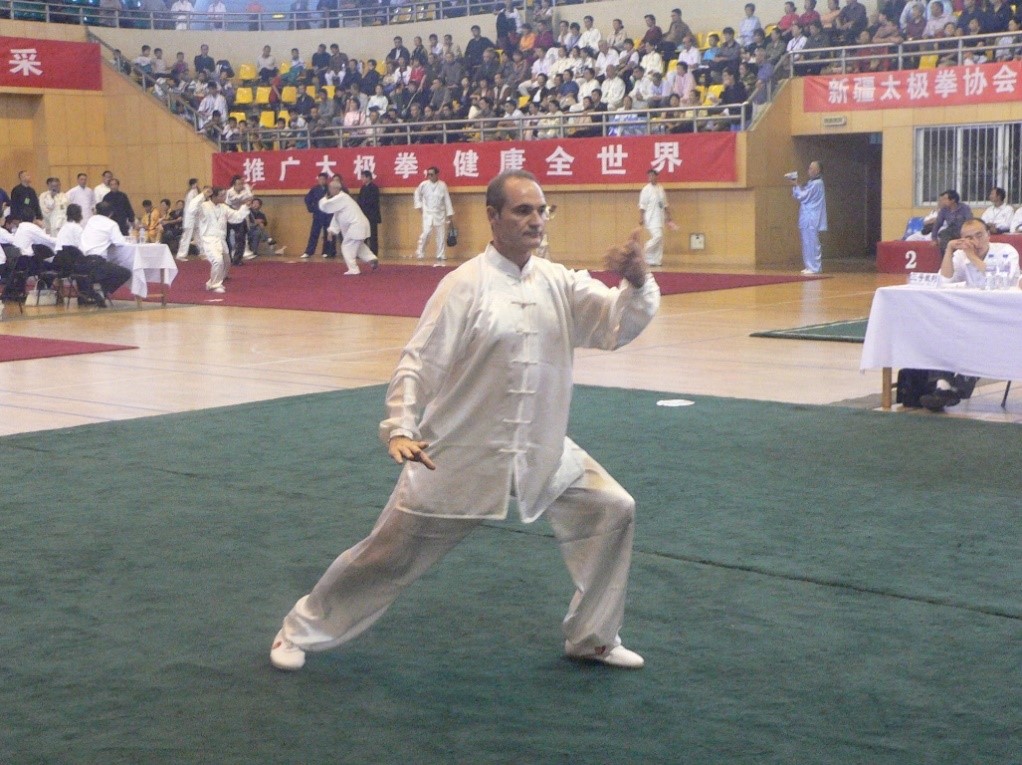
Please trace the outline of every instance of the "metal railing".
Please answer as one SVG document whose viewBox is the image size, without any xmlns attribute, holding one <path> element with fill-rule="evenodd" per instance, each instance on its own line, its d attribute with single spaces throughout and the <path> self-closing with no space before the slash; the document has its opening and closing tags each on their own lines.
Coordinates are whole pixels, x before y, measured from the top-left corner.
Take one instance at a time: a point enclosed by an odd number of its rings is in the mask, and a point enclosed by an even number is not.
<svg viewBox="0 0 1022 765">
<path fill-rule="evenodd" d="M 62 2 L 39 2 L 35 0 L 0 0 L 0 18 L 46 22 L 146 29 L 173 29 L 247 31 L 282 30 L 374 26 L 448 19 L 482 14 L 491 15 L 495 4 L 493 0 L 435 0 L 431 2 L 407 2 L 396 5 L 370 2 L 331 11 L 317 11 L 267 10 L 259 13 L 233 12 L 212 15 L 207 12 L 180 13 L 124 8 L 105 8 L 79 0 L 66 0 Z M 600 0 L 577 0 L 588 3 Z"/>
<path fill-rule="evenodd" d="M 117 50 L 89 31 L 86 35 L 87 40 L 100 46 L 104 62 L 124 76 L 149 95 L 158 101 L 174 115 L 179 117 L 197 131 L 202 121 L 201 115 L 191 106 L 190 102 L 179 94 L 161 85 L 160 79 L 144 72 L 125 58 L 117 58 Z"/>
<path fill-rule="evenodd" d="M 929 62 L 930 68 L 943 64 L 963 65 L 969 56 L 984 55 L 988 62 L 1022 56 L 1022 32 L 1003 32 L 990 34 L 949 38 L 904 41 L 896 44 L 874 43 L 851 46 L 804 49 L 796 53 L 784 55 L 776 69 L 786 77 L 825 74 L 865 73 L 873 71 L 915 69 L 928 57 L 936 57 Z"/>
<path fill-rule="evenodd" d="M 377 123 L 352 126 L 262 128 L 250 129 L 237 136 L 220 140 L 221 151 L 250 151 L 311 148 L 332 148 L 440 143 L 458 143 L 496 141 L 523 141 L 585 137 L 620 137 L 746 129 L 751 115 L 751 103 L 721 106 L 672 107 L 623 111 L 512 116 L 420 122 Z"/>
</svg>

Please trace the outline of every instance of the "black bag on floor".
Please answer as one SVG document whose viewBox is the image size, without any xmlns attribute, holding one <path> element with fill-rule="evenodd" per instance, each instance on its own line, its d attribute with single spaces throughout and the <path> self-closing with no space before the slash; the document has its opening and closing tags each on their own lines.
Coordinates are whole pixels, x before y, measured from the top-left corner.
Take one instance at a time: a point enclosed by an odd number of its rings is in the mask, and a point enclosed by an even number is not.
<svg viewBox="0 0 1022 765">
<path fill-rule="evenodd" d="M 900 369 L 897 376 L 896 395 L 896 402 L 908 408 L 921 408 L 920 397 L 932 391 L 931 371 L 918 369 Z"/>
</svg>

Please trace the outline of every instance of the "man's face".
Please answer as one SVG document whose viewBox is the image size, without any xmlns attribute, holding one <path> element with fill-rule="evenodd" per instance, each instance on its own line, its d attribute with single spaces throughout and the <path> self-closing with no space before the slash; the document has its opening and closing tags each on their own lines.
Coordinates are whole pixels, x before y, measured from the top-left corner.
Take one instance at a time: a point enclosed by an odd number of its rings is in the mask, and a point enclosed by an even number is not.
<svg viewBox="0 0 1022 765">
<path fill-rule="evenodd" d="M 337 195 L 342 189 L 342 185 L 340 179 L 335 177 L 329 181 L 328 187 L 329 193 L 333 196 Z"/>
<path fill-rule="evenodd" d="M 938 206 L 941 208 L 946 209 L 952 206 L 951 199 L 946 195 L 942 194 L 938 200 Z"/>
<path fill-rule="evenodd" d="M 819 164 L 815 161 L 810 163 L 807 170 L 807 174 L 810 179 L 814 179 L 819 177 L 821 173 Z"/>
<path fill-rule="evenodd" d="M 200 51 L 203 56 L 207 55 L 209 50 L 208 45 L 201 45 L 200 47 Z"/>
<path fill-rule="evenodd" d="M 429 169 L 427 172 L 427 179 L 433 182 L 438 181 L 438 172 L 434 169 Z"/>
<path fill-rule="evenodd" d="M 60 191 L 61 184 L 59 179 L 55 179 L 50 181 L 47 185 L 50 191 L 56 192 Z"/>
<path fill-rule="evenodd" d="M 989 234 L 985 226 L 982 222 L 969 222 L 962 225 L 960 238 L 972 246 L 979 257 L 985 255 L 989 248 Z"/>
<path fill-rule="evenodd" d="M 111 191 L 119 191 L 119 181 L 115 179 L 111 179 L 108 184 Z"/>
<path fill-rule="evenodd" d="M 992 189 L 988 195 L 988 199 L 993 205 L 998 206 L 1003 203 L 1001 199 L 1000 200 L 999 193 L 994 189 Z"/>
<path fill-rule="evenodd" d="M 83 188 L 85 188 L 87 184 L 87 176 L 82 175 L 78 177 L 77 181 L 79 186 Z"/>
<path fill-rule="evenodd" d="M 23 173 L 19 173 L 19 180 L 21 184 L 26 186 L 30 185 L 31 181 L 30 175 L 26 172 L 21 172 Z"/>
<path fill-rule="evenodd" d="M 545 225 L 546 202 L 543 192 L 537 183 L 523 178 L 509 178 L 504 187 L 505 197 L 504 205 L 499 212 L 493 207 L 486 208 L 495 246 L 499 252 L 511 259 L 521 257 L 538 247 L 541 241 Z"/>
</svg>

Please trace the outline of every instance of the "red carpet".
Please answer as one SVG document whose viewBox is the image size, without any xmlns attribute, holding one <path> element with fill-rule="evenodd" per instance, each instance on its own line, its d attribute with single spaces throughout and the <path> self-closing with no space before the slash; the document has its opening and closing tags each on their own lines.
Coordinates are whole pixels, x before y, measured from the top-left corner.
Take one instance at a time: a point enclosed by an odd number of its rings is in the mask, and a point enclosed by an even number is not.
<svg viewBox="0 0 1022 765">
<path fill-rule="evenodd" d="M 0 335 L 0 362 L 63 356 L 132 349 L 138 346 L 119 345 L 48 339 L 10 335 Z"/>
<path fill-rule="evenodd" d="M 169 293 L 169 300 L 174 303 L 200 304 L 417 317 L 440 280 L 451 268 L 438 268 L 427 265 L 400 265 L 383 262 L 378 271 L 357 277 L 343 277 L 343 262 L 268 261 L 259 259 L 231 269 L 226 294 L 217 294 L 206 291 L 204 286 L 209 274 L 208 263 L 192 260 L 184 263 Z M 707 291 L 805 281 L 821 277 L 664 272 L 657 272 L 656 278 L 664 295 Z M 620 278 L 608 272 L 593 272 L 594 276 L 609 284 L 617 284 Z M 129 299 L 127 292 L 123 289 L 116 297 Z"/>
</svg>

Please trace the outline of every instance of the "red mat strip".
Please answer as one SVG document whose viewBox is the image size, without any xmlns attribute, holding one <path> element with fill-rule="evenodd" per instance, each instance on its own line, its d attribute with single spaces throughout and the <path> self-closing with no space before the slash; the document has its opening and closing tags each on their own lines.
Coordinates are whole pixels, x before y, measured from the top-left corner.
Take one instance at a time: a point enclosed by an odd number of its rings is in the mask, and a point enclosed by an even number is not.
<svg viewBox="0 0 1022 765">
<path fill-rule="evenodd" d="M 343 276 L 344 266 L 341 262 L 276 261 L 258 260 L 231 269 L 226 294 L 206 292 L 204 285 L 209 275 L 208 263 L 193 260 L 184 263 L 169 293 L 170 302 L 179 303 L 418 317 L 439 282 L 452 267 L 432 267 L 428 265 L 400 265 L 383 262 L 378 271 L 357 276 Z M 807 281 L 818 277 L 667 272 L 657 272 L 656 277 L 663 295 L 667 295 Z M 619 277 L 609 272 L 593 272 L 593 276 L 611 285 L 619 284 Z M 116 296 L 125 299 L 130 297 L 123 291 Z"/>
<path fill-rule="evenodd" d="M 32 337 L 0 334 L 0 362 L 43 358 L 133 349 L 138 346 L 131 346 L 36 338 Z"/>
</svg>

